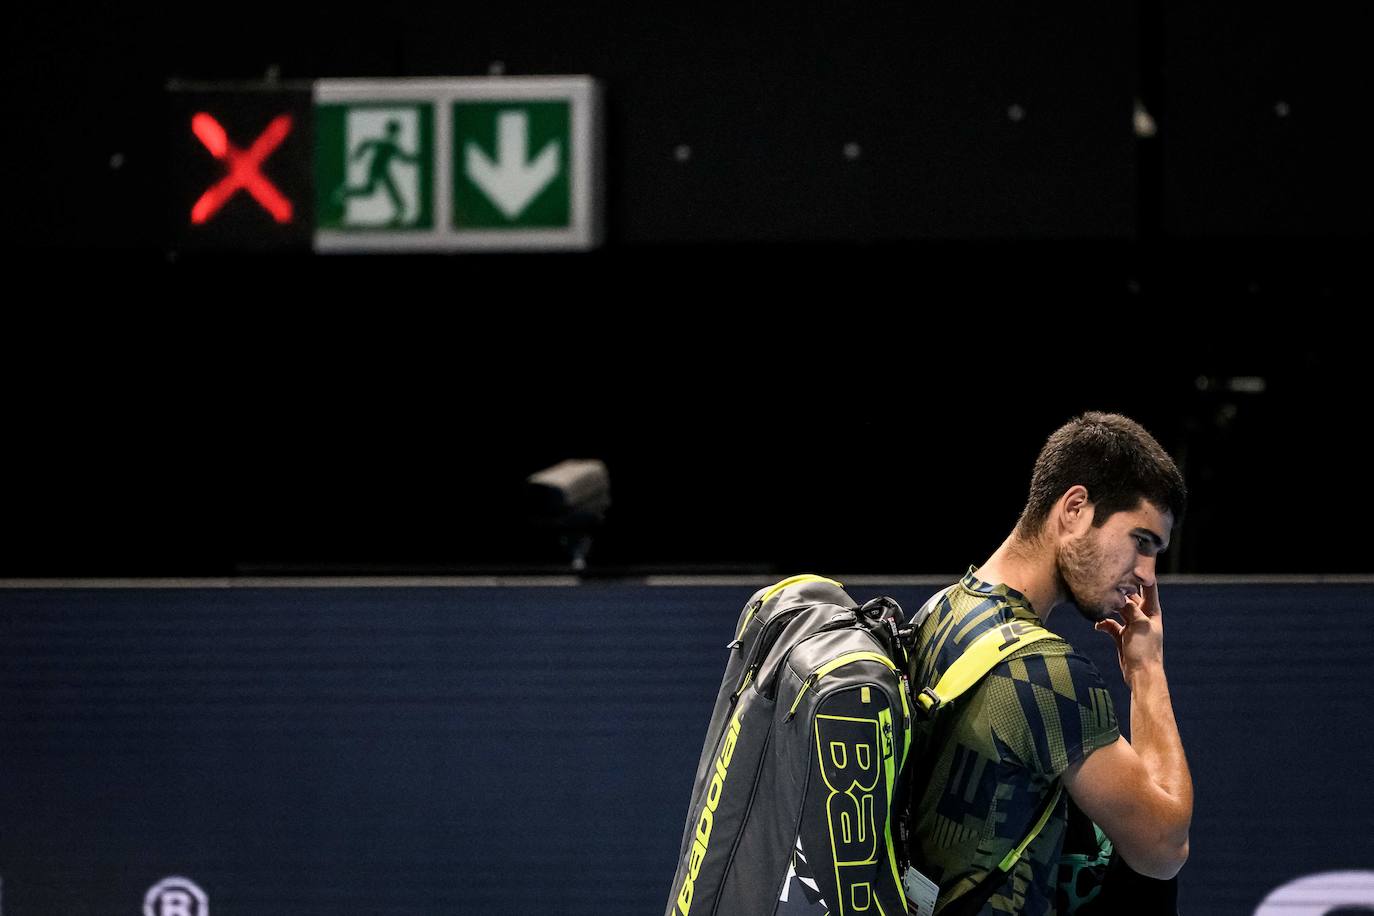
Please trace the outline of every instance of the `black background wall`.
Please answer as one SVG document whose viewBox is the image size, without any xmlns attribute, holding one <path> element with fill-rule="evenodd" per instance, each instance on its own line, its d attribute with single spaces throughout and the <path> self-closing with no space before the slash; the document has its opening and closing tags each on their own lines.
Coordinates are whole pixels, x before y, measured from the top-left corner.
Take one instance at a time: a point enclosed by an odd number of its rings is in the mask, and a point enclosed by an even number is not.
<svg viewBox="0 0 1374 916">
<path fill-rule="evenodd" d="M 593 574 L 664 568 L 785 569 L 816 556 L 848 569 L 912 571 L 946 568 L 987 554 L 1014 517 L 1038 442 L 1082 409 L 1122 409 L 1142 419 L 1186 464 L 1195 504 L 1169 560 L 1176 572 L 1369 572 L 1368 540 L 1349 524 L 1367 512 L 1363 308 L 1369 181 L 1357 130 L 1365 83 L 1357 67 L 1369 12 L 1349 7 L 1207 9 L 1144 0 L 1119 6 L 1042 11 L 1004 2 L 970 9 L 916 3 L 767 3 L 729 10 L 566 4 L 210 7 L 180 4 L 56 4 L 18 8 L 7 69 L 10 155 L 23 164 L 6 227 L 16 301 L 4 341 L 6 527 L 0 534 L 0 575 L 229 574 L 239 571 L 528 569 L 559 561 L 514 509 L 524 475 L 564 457 L 600 457 L 610 464 L 615 505 L 590 559 Z M 169 82 L 489 74 L 591 73 L 606 87 L 607 241 L 589 254 L 353 257 L 169 250 Z"/>
<path fill-rule="evenodd" d="M 959 568 L 987 557 L 1017 519 L 1036 452 L 1049 432 L 1082 408 L 1122 410 L 1142 421 L 1184 465 L 1193 506 L 1160 565 L 1169 571 L 1237 573 L 1369 571 L 1369 540 L 1359 528 L 1370 508 L 1362 378 L 1326 373 L 1327 355 L 1302 351 L 1268 363 L 1261 395 L 1217 390 L 1229 376 L 1196 376 L 1182 370 L 1147 371 L 1098 350 L 1078 357 L 1102 373 L 1095 385 L 1047 384 L 1019 372 L 1009 344 L 932 356 L 912 339 L 909 363 L 868 367 L 857 353 L 801 333 L 765 342 L 727 367 L 701 354 L 676 352 L 665 367 L 650 335 L 641 353 L 615 354 L 589 377 L 512 358 L 462 368 L 461 357 L 416 350 L 413 367 L 382 363 L 360 345 L 331 352 L 318 341 L 296 339 L 269 365 L 245 350 L 206 354 L 194 338 L 157 370 L 100 353 L 100 369 L 76 386 L 66 372 L 90 370 L 80 357 L 58 356 L 40 377 L 15 378 L 13 391 L 41 392 L 34 401 L 15 394 L 9 447 L 1 456 L 10 486 L 0 568 L 8 576 L 531 570 L 565 563 L 553 537 L 528 526 L 523 477 L 566 457 L 601 457 L 610 471 L 613 504 L 590 556 L 589 572 L 609 575 L 681 570 L 777 570 L 824 565 L 847 571 Z"/>
</svg>

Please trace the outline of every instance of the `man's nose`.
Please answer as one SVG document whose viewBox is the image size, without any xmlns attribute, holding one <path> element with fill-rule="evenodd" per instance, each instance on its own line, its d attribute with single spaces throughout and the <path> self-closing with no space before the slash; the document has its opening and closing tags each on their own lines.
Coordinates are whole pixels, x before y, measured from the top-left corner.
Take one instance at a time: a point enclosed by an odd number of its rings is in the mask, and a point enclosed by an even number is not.
<svg viewBox="0 0 1374 916">
<path fill-rule="evenodd" d="M 1142 589 L 1156 586 L 1156 558 L 1152 556 L 1138 555 L 1134 574 L 1141 584 Z"/>
</svg>

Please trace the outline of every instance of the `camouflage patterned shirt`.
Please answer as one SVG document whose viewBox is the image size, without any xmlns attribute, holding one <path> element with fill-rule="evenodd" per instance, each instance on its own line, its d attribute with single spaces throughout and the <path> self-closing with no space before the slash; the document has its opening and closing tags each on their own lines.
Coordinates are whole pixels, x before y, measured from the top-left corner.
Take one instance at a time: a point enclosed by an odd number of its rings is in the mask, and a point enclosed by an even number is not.
<svg viewBox="0 0 1374 916">
<path fill-rule="evenodd" d="M 941 887 L 936 912 L 970 890 L 1025 838 L 1047 805 L 1059 774 L 1094 750 L 1115 742 L 1120 734 L 1111 699 L 1094 665 L 1061 640 L 1044 640 L 1011 654 L 974 688 L 916 731 L 912 751 L 918 764 L 913 802 L 916 868 Z M 953 660 L 984 631 L 1018 618 L 1040 623 L 1028 600 L 1013 588 L 976 579 L 973 566 L 960 582 L 945 591 L 920 633 L 921 645 L 936 641 L 911 680 L 914 691 L 933 684 Z M 1067 818 L 1067 796 L 1061 793 L 1053 814 L 980 914 L 1055 915 L 1055 884 Z"/>
</svg>

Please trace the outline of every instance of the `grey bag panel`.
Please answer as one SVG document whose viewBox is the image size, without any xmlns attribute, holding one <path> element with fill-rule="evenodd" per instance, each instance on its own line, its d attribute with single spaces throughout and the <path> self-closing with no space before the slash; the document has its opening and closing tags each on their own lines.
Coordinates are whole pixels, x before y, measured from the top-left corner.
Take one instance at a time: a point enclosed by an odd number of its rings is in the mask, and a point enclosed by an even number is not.
<svg viewBox="0 0 1374 916">
<path fill-rule="evenodd" d="M 794 779 L 772 760 L 783 743 L 775 726 L 767 753 L 770 759 L 761 766 L 751 805 L 739 836 L 739 841 L 722 883 L 715 916 L 766 916 L 774 909 L 797 835 L 802 795 L 793 788 Z"/>
<path fill-rule="evenodd" d="M 784 729 L 775 749 L 775 756 L 780 767 L 789 777 L 789 788 L 799 800 L 805 792 L 811 757 L 814 753 L 809 737 L 796 734 L 803 728 L 804 723 L 792 724 L 798 721 L 794 715 L 791 722 L 781 721 L 776 727 Z M 777 676 L 778 700 L 775 709 L 778 720 L 785 720 L 788 715 L 791 705 L 800 690 L 803 678 L 789 665 L 784 665 Z"/>
<path fill-rule="evenodd" d="M 776 641 L 758 663 L 758 669 L 750 688 L 771 697 L 778 696 L 778 676 L 783 667 L 792 665 L 792 656 L 818 638 L 818 632 L 823 627 L 853 623 L 854 608 L 827 603 L 822 603 L 800 609 L 784 623 L 781 615 L 775 618 L 775 624 L 782 624 L 782 628 Z"/>
<path fill-rule="evenodd" d="M 796 643 L 786 658 L 786 664 L 799 679 L 805 679 L 824 664 L 840 656 L 854 652 L 872 652 L 882 655 L 887 655 L 882 646 L 862 628 L 852 626 L 815 632 Z M 841 668 L 826 678 L 843 678 L 845 673 Z M 852 613 L 846 613 L 845 617 L 852 621 Z M 895 680 L 896 673 L 886 668 Z"/>
<path fill-rule="evenodd" d="M 693 803 L 665 916 L 708 916 L 715 912 L 738 843 L 757 795 L 757 783 L 762 771 L 769 769 L 764 763 L 773 730 L 773 703 L 766 698 L 746 692 L 736 706 L 709 755 L 709 774 L 700 790 L 693 793 Z"/>
<path fill-rule="evenodd" d="M 842 590 L 829 583 L 811 580 L 793 584 L 780 589 L 775 586 L 761 589 L 752 596 L 740 613 L 735 630 L 737 638 L 730 643 L 730 653 L 709 724 L 693 782 L 692 800 L 698 799 L 709 783 L 713 757 L 724 738 L 724 730 L 736 706 L 744 697 L 735 698 L 751 666 L 762 666 L 766 655 L 775 659 L 791 645 L 784 635 L 790 622 L 818 603 L 840 601 L 849 607 L 854 603 Z M 690 846 L 694 812 L 690 807 L 680 846 L 680 853 L 685 856 Z M 806 626 L 803 620 L 792 632 L 793 642 Z M 777 652 L 763 651 L 776 646 Z M 761 599 L 772 590 L 766 601 Z"/>
</svg>

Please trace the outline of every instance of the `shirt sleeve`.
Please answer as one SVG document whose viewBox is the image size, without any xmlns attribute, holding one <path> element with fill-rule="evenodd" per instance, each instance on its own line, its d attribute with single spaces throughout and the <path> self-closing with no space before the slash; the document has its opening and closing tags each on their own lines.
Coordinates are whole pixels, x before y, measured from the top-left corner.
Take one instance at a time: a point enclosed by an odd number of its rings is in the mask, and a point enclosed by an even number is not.
<svg viewBox="0 0 1374 916">
<path fill-rule="evenodd" d="M 1115 742 L 1121 735 L 1109 692 L 1092 662 L 1065 646 L 1062 651 L 1039 651 L 1033 646 L 1003 662 L 989 677 L 991 725 L 1003 761 L 1023 766 L 1051 780 L 1095 750 Z"/>
</svg>

